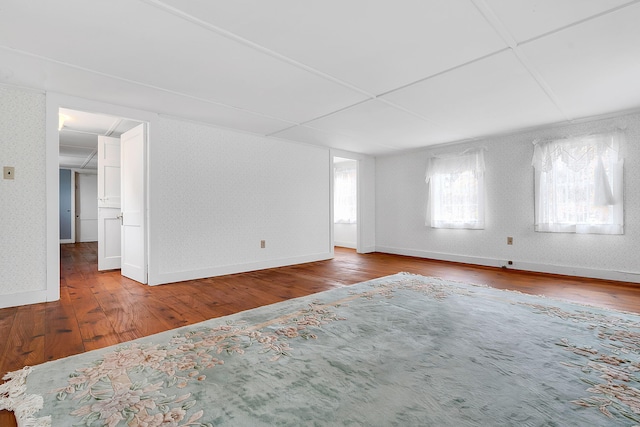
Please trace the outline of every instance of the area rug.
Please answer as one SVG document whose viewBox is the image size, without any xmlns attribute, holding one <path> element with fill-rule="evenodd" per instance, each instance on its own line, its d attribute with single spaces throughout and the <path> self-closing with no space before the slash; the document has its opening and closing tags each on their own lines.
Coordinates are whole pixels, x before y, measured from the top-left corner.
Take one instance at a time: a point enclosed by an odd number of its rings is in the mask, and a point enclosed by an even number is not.
<svg viewBox="0 0 640 427">
<path fill-rule="evenodd" d="M 252 310 L 9 373 L 0 387 L 0 407 L 15 411 L 20 426 L 181 426 L 476 426 L 632 426 L 640 423 L 639 357 L 640 347 L 640 316 L 483 287 L 403 273 Z"/>
</svg>

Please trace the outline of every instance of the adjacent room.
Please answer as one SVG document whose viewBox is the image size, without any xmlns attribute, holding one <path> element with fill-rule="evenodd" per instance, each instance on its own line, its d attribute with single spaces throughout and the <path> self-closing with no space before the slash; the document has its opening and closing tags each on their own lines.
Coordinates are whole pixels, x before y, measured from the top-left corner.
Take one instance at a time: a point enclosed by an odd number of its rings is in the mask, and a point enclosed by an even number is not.
<svg viewBox="0 0 640 427">
<path fill-rule="evenodd" d="M 475 0 L 306 2 L 139 0 L 45 2 L 9 0 L 0 5 L 0 241 L 0 376 L 0 426 L 124 426 L 419 425 L 452 426 L 519 425 L 640 425 L 640 191 L 640 2 L 636 0 Z"/>
</svg>

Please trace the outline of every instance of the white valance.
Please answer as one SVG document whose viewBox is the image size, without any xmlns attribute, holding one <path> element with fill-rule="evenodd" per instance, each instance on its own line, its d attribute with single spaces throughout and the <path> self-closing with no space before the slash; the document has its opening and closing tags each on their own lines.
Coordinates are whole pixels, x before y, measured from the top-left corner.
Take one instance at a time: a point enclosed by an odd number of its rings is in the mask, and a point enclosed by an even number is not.
<svg viewBox="0 0 640 427">
<path fill-rule="evenodd" d="M 470 171 L 484 173 L 485 168 L 484 155 L 484 148 L 467 150 L 459 154 L 449 154 L 428 158 L 426 177 L 426 182 L 429 182 L 429 179 L 436 174 L 455 174 Z"/>
<path fill-rule="evenodd" d="M 622 131 L 618 130 L 613 132 L 579 136 L 547 141 L 535 141 L 534 153 L 532 164 L 537 171 L 544 172 L 550 171 L 557 162 L 562 162 L 570 169 L 574 171 L 578 171 L 590 165 L 593 160 L 599 158 L 612 152 L 617 156 L 618 160 L 622 160 L 621 151 L 621 146 L 624 141 L 624 135 Z"/>
</svg>

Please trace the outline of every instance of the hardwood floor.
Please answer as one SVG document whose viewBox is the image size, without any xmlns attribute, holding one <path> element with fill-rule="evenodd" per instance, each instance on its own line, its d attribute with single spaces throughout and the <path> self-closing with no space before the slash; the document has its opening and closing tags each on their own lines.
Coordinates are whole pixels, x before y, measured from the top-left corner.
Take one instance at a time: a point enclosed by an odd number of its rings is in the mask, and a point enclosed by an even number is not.
<svg viewBox="0 0 640 427">
<path fill-rule="evenodd" d="M 127 341 L 174 328 L 292 298 L 298 297 L 403 271 L 530 293 L 640 313 L 640 286 L 627 283 L 524 272 L 377 253 L 361 255 L 352 250 L 336 248 L 336 257 L 332 260 L 153 287 L 145 286 L 121 276 L 119 271 L 97 272 L 97 245 L 93 243 L 61 245 L 61 300 L 54 302 L 0 309 L 0 374 L 20 368 Z M 16 426 L 12 415 L 3 410 L 0 414 L 0 426 Z"/>
</svg>

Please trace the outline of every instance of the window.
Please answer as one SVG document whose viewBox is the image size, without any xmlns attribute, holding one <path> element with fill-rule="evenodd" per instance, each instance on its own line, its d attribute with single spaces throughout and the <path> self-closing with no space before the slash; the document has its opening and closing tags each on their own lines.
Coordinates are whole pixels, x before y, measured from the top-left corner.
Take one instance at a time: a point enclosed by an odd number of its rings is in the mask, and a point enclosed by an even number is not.
<svg viewBox="0 0 640 427">
<path fill-rule="evenodd" d="M 467 151 L 459 155 L 429 158 L 426 179 L 429 186 L 429 198 L 430 204 L 428 224 L 435 228 L 451 228 L 484 229 L 484 160 L 483 149 L 476 149 Z"/>
<path fill-rule="evenodd" d="M 353 224 L 357 223 L 357 161 L 347 161 L 338 163 L 334 167 L 334 223 L 340 223 Z"/>
<path fill-rule="evenodd" d="M 561 232 L 607 234 L 623 234 L 623 161 L 620 154 L 620 148 L 624 140 L 622 132 L 615 132 L 582 136 L 535 143 L 534 154 L 532 163 L 535 169 L 535 230 L 542 232 Z"/>
</svg>

